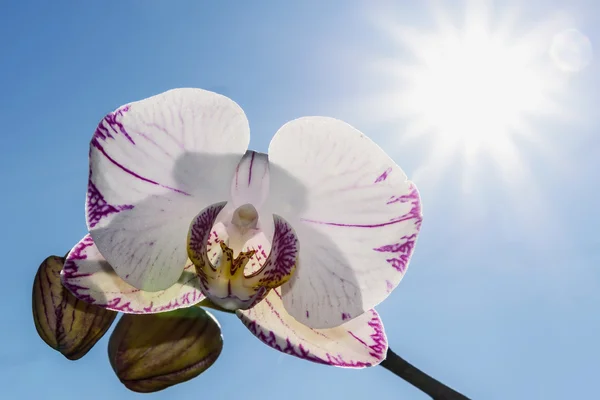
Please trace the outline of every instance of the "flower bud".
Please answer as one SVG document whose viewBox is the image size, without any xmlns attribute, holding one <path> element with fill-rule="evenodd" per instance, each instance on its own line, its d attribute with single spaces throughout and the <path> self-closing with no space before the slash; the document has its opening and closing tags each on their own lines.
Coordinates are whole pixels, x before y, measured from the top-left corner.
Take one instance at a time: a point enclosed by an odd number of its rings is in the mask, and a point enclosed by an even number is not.
<svg viewBox="0 0 600 400">
<path fill-rule="evenodd" d="M 83 302 L 74 297 L 61 283 L 60 273 L 63 267 L 65 259 L 57 256 L 49 256 L 40 266 L 35 277 L 33 288 L 32 303 L 33 318 L 38 334 L 49 346 L 58 351 L 70 360 L 76 360 L 84 356 L 102 337 L 109 328 L 116 317 L 116 312 Z"/>
<path fill-rule="evenodd" d="M 222 349 L 223 343 L 219 324 L 211 314 L 198 307 L 190 307 L 157 314 L 126 314 L 122 316 L 110 338 L 108 349 L 110 362 L 117 376 L 126 387 L 133 391 L 142 393 L 155 392 L 192 379 L 210 367 L 217 359 Z"/>
</svg>

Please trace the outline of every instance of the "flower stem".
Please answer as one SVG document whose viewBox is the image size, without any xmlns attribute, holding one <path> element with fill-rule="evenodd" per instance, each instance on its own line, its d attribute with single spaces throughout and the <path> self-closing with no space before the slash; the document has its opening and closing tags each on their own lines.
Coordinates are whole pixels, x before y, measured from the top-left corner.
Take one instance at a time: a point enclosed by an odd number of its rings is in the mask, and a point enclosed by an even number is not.
<svg viewBox="0 0 600 400">
<path fill-rule="evenodd" d="M 415 367 L 388 348 L 386 359 L 380 365 L 428 395 L 434 400 L 469 400 L 469 398 L 447 386 Z"/>
</svg>

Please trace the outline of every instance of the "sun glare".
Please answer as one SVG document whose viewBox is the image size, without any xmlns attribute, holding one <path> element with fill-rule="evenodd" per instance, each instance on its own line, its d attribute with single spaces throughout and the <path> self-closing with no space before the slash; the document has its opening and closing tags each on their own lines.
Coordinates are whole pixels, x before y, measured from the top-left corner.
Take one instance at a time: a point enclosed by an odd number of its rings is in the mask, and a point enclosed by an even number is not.
<svg viewBox="0 0 600 400">
<path fill-rule="evenodd" d="M 492 158 L 507 176 L 523 172 L 516 139 L 519 135 L 533 141 L 540 141 L 539 135 L 531 125 L 535 117 L 563 118 L 567 110 L 559 101 L 568 77 L 563 68 L 557 68 L 556 59 L 562 54 L 571 54 L 563 49 L 567 39 L 553 46 L 558 49 L 549 55 L 551 44 L 557 33 L 569 26 L 569 21 L 562 17 L 552 18 L 523 29 L 515 25 L 516 13 L 499 14 L 491 12 L 490 2 L 471 2 L 464 12 L 464 19 L 453 19 L 438 9 L 433 11 L 436 22 L 435 31 L 419 30 L 395 23 L 389 15 L 377 19 L 376 24 L 403 51 L 403 56 L 393 59 L 375 61 L 376 72 L 386 83 L 386 88 L 374 98 L 369 99 L 370 107 L 366 111 L 386 120 L 402 121 L 403 141 L 426 136 L 431 146 L 430 158 L 423 166 L 428 172 L 442 170 L 453 158 L 460 157 L 464 164 L 472 164 L 476 157 Z M 582 39 L 577 38 L 569 43 L 583 43 Z M 587 53 L 576 60 L 590 58 Z M 581 51 L 589 51 L 582 44 Z"/>
<path fill-rule="evenodd" d="M 509 129 L 517 127 L 522 114 L 529 111 L 538 111 L 543 104 L 543 83 L 540 77 L 516 48 L 511 48 L 487 33 L 467 32 L 460 36 L 452 36 L 444 38 L 438 47 L 426 52 L 420 66 L 407 75 L 412 85 L 407 92 L 404 107 L 416 118 L 421 120 L 420 124 L 441 133 L 444 141 L 460 142 L 469 147 L 496 146 Z"/>
</svg>

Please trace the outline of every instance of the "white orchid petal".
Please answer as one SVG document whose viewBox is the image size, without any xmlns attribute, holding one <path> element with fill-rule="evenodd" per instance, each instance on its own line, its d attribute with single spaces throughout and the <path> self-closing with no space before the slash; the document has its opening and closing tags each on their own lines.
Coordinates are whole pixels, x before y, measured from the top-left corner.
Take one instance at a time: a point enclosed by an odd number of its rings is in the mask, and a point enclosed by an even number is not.
<svg viewBox="0 0 600 400">
<path fill-rule="evenodd" d="M 149 291 L 163 290 L 177 282 L 186 264 L 186 237 L 190 221 L 204 206 L 228 199 L 230 190 L 231 178 L 240 159 L 245 152 L 249 141 L 249 129 L 247 119 L 239 106 L 224 96 L 198 89 L 176 89 L 125 106 L 108 115 L 101 121 L 91 142 L 90 159 L 90 176 L 86 209 L 88 228 L 99 250 L 119 276 L 134 287 Z"/>
<path fill-rule="evenodd" d="M 300 254 L 296 272 L 290 281 L 281 287 L 283 302 L 288 312 L 301 323 L 316 328 L 331 328 L 348 321 L 375 307 L 397 286 L 405 272 L 414 247 L 422 219 L 420 200 L 416 187 L 407 179 L 405 174 L 385 152 L 360 132 L 342 121 L 323 117 L 308 117 L 293 121 L 283 126 L 274 137 L 269 148 L 271 174 L 269 208 L 289 221 L 296 231 L 300 244 Z"/>
<path fill-rule="evenodd" d="M 269 164 L 267 154 L 248 151 L 237 166 L 236 171 L 231 187 L 231 199 L 234 207 L 236 208 L 246 204 L 252 204 L 255 208 L 259 209 L 264 202 L 268 194 L 269 188 Z"/>
<path fill-rule="evenodd" d="M 142 314 L 163 312 L 180 308 L 190 307 L 204 299 L 194 267 L 189 260 L 179 281 L 166 290 L 155 292 L 146 292 L 138 289 L 128 284 L 119 277 L 99 252 L 90 235 L 86 235 L 71 251 L 67 257 L 61 275 L 63 285 L 73 293 L 80 300 L 119 312 Z"/>
<path fill-rule="evenodd" d="M 360 368 L 377 365 L 385 359 L 388 345 L 382 322 L 375 310 L 370 310 L 358 317 L 338 327 L 329 329 L 312 329 L 300 323 L 287 313 L 280 296 L 279 289 L 273 289 L 267 297 L 254 307 L 248 310 L 238 310 L 237 314 L 244 324 L 256 337 L 269 346 L 279 351 L 310 361 L 334 366 L 352 368 Z"/>
</svg>

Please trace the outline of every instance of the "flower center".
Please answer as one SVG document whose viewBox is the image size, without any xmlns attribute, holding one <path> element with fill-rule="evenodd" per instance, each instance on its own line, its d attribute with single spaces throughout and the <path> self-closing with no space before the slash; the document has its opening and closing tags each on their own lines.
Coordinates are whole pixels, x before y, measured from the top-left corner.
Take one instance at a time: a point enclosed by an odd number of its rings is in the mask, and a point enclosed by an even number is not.
<svg viewBox="0 0 600 400">
<path fill-rule="evenodd" d="M 272 289 L 280 286 L 290 279 L 295 269 L 298 250 L 298 242 L 294 231 L 288 223 L 280 217 L 274 215 L 274 233 L 269 256 L 261 262 L 258 270 L 247 276 L 244 271 L 247 264 L 255 255 L 255 250 L 243 251 L 249 238 L 261 233 L 257 228 L 259 216 L 255 207 L 248 203 L 237 208 L 232 215 L 231 222 L 226 224 L 229 239 L 227 244 L 222 240 L 218 241 L 222 254 L 215 267 L 210 261 L 207 254 L 207 244 L 216 216 L 223 207 L 221 204 L 210 206 L 198 215 L 191 225 L 188 240 L 188 254 L 195 266 L 199 277 L 202 291 L 208 299 L 217 305 L 228 310 L 248 309 L 259 303 Z"/>
</svg>

